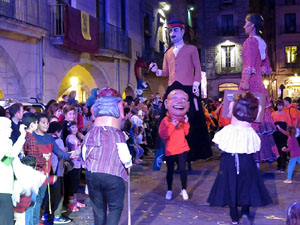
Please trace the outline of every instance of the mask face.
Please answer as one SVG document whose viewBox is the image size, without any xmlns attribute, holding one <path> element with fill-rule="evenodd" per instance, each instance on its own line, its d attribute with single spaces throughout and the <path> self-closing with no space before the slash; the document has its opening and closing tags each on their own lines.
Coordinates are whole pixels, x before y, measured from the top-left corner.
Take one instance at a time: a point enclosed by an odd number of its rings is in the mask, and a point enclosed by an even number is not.
<svg viewBox="0 0 300 225">
<path fill-rule="evenodd" d="M 165 106 L 168 110 L 169 113 L 172 117 L 181 118 L 187 113 L 189 109 L 189 105 L 188 96 L 184 91 L 180 90 L 173 90 L 168 96 L 168 97 L 165 102 Z"/>
<path fill-rule="evenodd" d="M 173 42 L 175 44 L 182 40 L 183 38 L 184 33 L 184 29 L 183 29 L 179 27 L 172 27 L 174 28 L 170 28 L 169 31 L 170 38 L 171 42 Z"/>
<path fill-rule="evenodd" d="M 232 113 L 237 119 L 241 121 L 245 121 L 250 123 L 254 121 L 256 119 L 258 112 L 258 106 L 256 105 L 251 104 L 250 100 L 240 99 L 235 104 L 233 108 L 233 112 Z"/>
</svg>

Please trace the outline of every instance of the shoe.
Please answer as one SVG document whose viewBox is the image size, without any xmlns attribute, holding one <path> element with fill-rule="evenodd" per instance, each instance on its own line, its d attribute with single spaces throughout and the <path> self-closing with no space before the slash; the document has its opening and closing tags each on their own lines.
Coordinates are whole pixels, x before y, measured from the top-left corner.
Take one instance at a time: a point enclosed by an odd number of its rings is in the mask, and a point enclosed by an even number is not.
<svg viewBox="0 0 300 225">
<path fill-rule="evenodd" d="M 282 182 L 289 184 L 292 183 L 292 180 L 289 180 L 287 179 Z"/>
<path fill-rule="evenodd" d="M 82 203 L 77 201 L 76 204 L 76 205 L 78 208 L 82 208 L 86 207 L 86 204 Z"/>
<path fill-rule="evenodd" d="M 166 197 L 166 200 L 171 200 L 172 198 L 172 191 L 167 191 L 166 195 L 165 199 Z"/>
<path fill-rule="evenodd" d="M 70 204 L 69 207 L 69 211 L 72 212 L 78 212 L 79 210 L 79 208 L 77 208 L 76 203 L 72 203 L 74 204 Z"/>
<path fill-rule="evenodd" d="M 47 221 L 47 214 L 44 213 L 41 218 L 42 221 Z"/>
<path fill-rule="evenodd" d="M 286 173 L 285 170 L 280 170 L 281 175 L 282 174 L 285 174 Z"/>
<path fill-rule="evenodd" d="M 183 198 L 183 200 L 188 200 L 189 198 L 188 194 L 186 190 L 187 189 L 182 189 L 180 194 Z"/>
<path fill-rule="evenodd" d="M 239 223 L 240 222 L 232 221 L 232 225 L 238 225 Z"/>
<path fill-rule="evenodd" d="M 59 217 L 54 217 L 53 223 L 56 224 L 66 224 L 71 222 L 72 220 L 68 218 L 62 217 L 63 216 Z"/>
<path fill-rule="evenodd" d="M 242 215 L 241 224 L 246 225 L 251 225 L 251 221 L 250 221 L 248 216 L 246 215 Z"/>
</svg>

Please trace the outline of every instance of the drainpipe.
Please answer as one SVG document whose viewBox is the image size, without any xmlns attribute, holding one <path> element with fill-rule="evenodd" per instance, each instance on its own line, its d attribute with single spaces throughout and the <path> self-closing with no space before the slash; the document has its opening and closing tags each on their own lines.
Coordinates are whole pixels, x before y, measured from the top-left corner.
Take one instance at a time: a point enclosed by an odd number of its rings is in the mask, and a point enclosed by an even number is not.
<svg viewBox="0 0 300 225">
<path fill-rule="evenodd" d="M 40 80 L 39 89 L 39 95 L 38 93 L 37 98 L 41 100 L 43 103 L 44 97 L 44 62 L 43 58 L 44 48 L 44 37 L 40 37 L 42 38 L 39 41 L 39 75 L 40 77 L 39 82 Z"/>
<path fill-rule="evenodd" d="M 118 87 L 118 91 L 121 95 L 120 90 L 120 59 L 117 59 L 117 73 Z"/>
</svg>

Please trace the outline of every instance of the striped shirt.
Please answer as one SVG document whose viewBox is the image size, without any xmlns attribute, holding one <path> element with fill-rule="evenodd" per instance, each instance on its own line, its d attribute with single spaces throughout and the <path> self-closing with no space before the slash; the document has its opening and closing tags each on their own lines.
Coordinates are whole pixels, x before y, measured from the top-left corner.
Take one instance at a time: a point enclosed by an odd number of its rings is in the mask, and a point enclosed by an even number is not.
<svg viewBox="0 0 300 225">
<path fill-rule="evenodd" d="M 124 133 L 120 130 L 116 128 L 107 126 L 94 126 L 86 135 L 83 145 L 87 146 L 86 147 L 85 158 L 86 169 L 91 172 L 100 173 L 104 173 L 113 175 L 118 176 L 122 178 L 126 181 L 128 181 L 128 175 L 125 168 L 121 162 L 119 157 L 116 143 L 126 143 L 125 137 Z"/>
</svg>

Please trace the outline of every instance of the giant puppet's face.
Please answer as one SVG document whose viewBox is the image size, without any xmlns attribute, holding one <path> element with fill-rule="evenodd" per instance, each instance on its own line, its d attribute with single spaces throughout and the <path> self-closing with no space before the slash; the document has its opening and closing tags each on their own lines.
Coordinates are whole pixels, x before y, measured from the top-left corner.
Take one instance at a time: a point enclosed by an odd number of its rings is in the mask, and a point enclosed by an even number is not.
<svg viewBox="0 0 300 225">
<path fill-rule="evenodd" d="M 169 33 L 171 42 L 173 42 L 175 44 L 179 42 L 183 39 L 183 37 L 185 30 L 183 28 L 179 27 L 172 27 L 174 28 L 169 28 Z"/>
<path fill-rule="evenodd" d="M 188 96 L 184 91 L 176 89 L 170 92 L 166 100 L 165 101 L 165 106 L 169 113 L 172 118 L 179 118 L 179 119 L 184 117 L 188 111 L 189 110 L 189 106 L 190 104 L 188 100 Z"/>
</svg>

